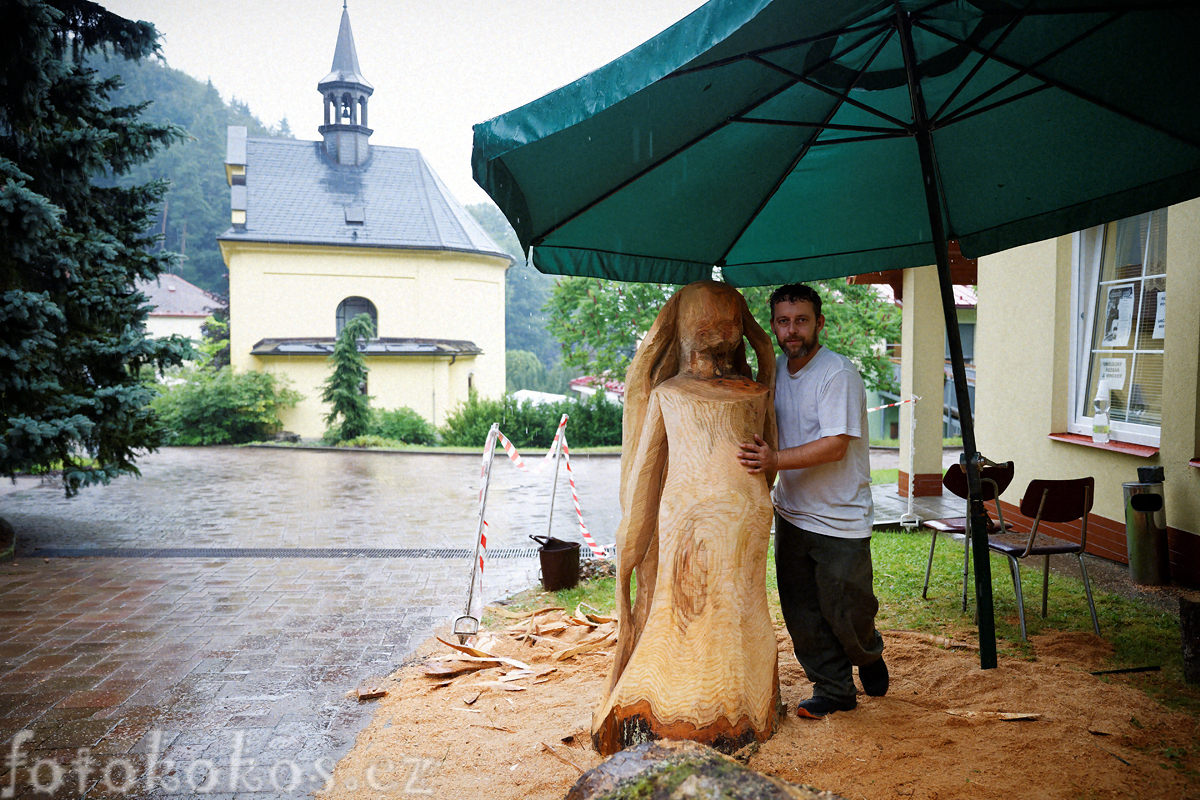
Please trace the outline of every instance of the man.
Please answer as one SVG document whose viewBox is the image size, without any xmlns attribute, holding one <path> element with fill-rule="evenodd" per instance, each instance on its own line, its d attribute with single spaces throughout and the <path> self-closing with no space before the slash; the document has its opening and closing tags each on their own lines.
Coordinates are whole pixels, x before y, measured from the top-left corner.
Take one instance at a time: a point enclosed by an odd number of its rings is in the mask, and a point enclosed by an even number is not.
<svg viewBox="0 0 1200 800">
<path fill-rule="evenodd" d="M 753 474 L 777 469 L 779 477 L 772 496 L 776 509 L 776 565 L 781 606 L 797 658 L 813 686 L 813 696 L 797 705 L 798 716 L 818 719 L 832 712 L 851 710 L 858 705 L 851 667 L 857 665 L 864 692 L 875 697 L 887 693 L 889 672 L 882 658 L 883 641 L 874 624 L 879 604 L 874 596 L 870 540 L 873 517 L 864 384 L 852 361 L 820 345 L 819 335 L 824 326 L 820 296 L 810 286 L 791 284 L 779 288 L 771 295 L 771 328 L 783 353 L 778 360 L 775 397 L 780 450 L 774 451 L 759 437 L 740 446 L 739 462 Z"/>
</svg>

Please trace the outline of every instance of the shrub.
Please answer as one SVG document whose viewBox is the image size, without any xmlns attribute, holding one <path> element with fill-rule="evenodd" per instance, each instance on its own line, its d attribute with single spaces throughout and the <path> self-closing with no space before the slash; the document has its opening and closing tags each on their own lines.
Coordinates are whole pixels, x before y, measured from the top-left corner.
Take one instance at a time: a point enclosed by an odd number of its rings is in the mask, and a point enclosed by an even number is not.
<svg viewBox="0 0 1200 800">
<path fill-rule="evenodd" d="M 462 446 L 482 446 L 492 423 L 499 422 L 500 430 L 518 447 L 549 447 L 562 414 L 570 416 L 567 431 L 568 441 L 573 447 L 615 445 L 621 444 L 622 406 L 607 400 L 602 392 L 592 397 L 578 401 L 569 400 L 551 404 L 535 405 L 527 401 L 520 404 L 509 394 L 498 400 L 479 399 L 475 394 L 449 414 L 440 434 L 444 444 Z"/>
<path fill-rule="evenodd" d="M 401 448 L 406 444 L 398 440 L 376 435 L 368 434 L 351 439 L 342 441 L 337 444 L 341 447 L 358 448 L 370 448 L 393 449 Z"/>
<path fill-rule="evenodd" d="M 236 375 L 229 366 L 216 371 L 193 369 L 185 372 L 183 382 L 162 388 L 151 404 L 172 437 L 172 445 L 207 445 L 244 443 L 269 438 L 282 427 L 279 412 L 298 403 L 302 396 L 285 385 L 284 380 L 269 373 L 253 371 Z"/>
<path fill-rule="evenodd" d="M 428 445 L 436 442 L 437 430 L 416 411 L 408 407 L 400 407 L 395 409 L 372 409 L 371 423 L 368 430 L 370 435 L 404 443 Z"/>
</svg>

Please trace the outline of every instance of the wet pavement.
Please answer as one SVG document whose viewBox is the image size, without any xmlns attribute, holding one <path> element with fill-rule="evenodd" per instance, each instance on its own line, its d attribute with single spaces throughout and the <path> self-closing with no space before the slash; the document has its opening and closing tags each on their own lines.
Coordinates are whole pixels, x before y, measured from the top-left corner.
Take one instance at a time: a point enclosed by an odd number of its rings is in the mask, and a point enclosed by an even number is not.
<svg viewBox="0 0 1200 800">
<path fill-rule="evenodd" d="M 268 448 L 175 448 L 142 459 L 143 477 L 90 489 L 67 501 L 58 486 L 27 480 L 0 488 L 0 512 L 19 532 L 17 561 L 0 565 L 0 797 L 307 797 L 321 787 L 372 711 L 346 695 L 365 682 L 393 671 L 415 647 L 462 612 L 477 524 L 479 456 L 334 452 Z M 527 534 L 546 534 L 552 469 L 529 475 L 514 469 L 500 453 L 488 498 L 489 559 L 484 594 L 491 601 L 538 583 L 538 563 Z M 612 455 L 572 458 L 587 526 L 602 544 L 612 543 L 620 514 L 615 503 L 620 460 Z M 420 773 L 437 766 L 414 761 L 379 765 L 376 781 L 421 792 Z M 578 529 L 564 468 L 555 502 L 554 536 L 578 541 Z M 960 515 L 966 505 L 955 497 L 915 498 L 914 510 L 920 518 Z M 873 487 L 878 521 L 897 518 L 908 509 L 893 484 Z M 1096 581 L 1105 589 L 1129 591 L 1121 565 L 1108 565 L 1111 580 Z M 874 468 L 894 467 L 895 452 L 871 451 Z"/>
<path fill-rule="evenodd" d="M 0 513 L 19 531 L 17 561 L 0 569 L 0 797 L 306 797 L 321 786 L 367 720 L 371 707 L 346 696 L 360 684 L 393 671 L 414 647 L 462 611 L 477 526 L 479 456 L 375 454 L 272 449 L 178 448 L 143 458 L 141 480 L 124 479 L 66 500 L 57 486 L 29 485 L 0 495 Z M 529 533 L 546 533 L 551 470 L 532 475 L 515 470 L 499 455 L 488 497 L 489 560 L 485 572 L 485 598 L 492 601 L 538 582 L 538 564 Z M 576 457 L 572 459 L 586 522 L 601 544 L 611 543 L 618 518 L 614 504 L 618 457 Z M 556 501 L 554 535 L 579 540 L 564 468 Z M 397 782 L 413 764 L 381 765 L 380 784 Z"/>
</svg>

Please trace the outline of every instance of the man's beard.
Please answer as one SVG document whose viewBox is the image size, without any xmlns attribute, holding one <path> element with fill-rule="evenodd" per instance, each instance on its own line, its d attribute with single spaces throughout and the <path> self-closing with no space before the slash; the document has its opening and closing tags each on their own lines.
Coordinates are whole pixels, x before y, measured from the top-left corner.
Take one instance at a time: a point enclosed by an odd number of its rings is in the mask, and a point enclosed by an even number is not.
<svg viewBox="0 0 1200 800">
<path fill-rule="evenodd" d="M 789 360 L 801 359 L 806 357 L 815 350 L 817 344 L 815 335 L 810 338 L 787 342 L 781 342 L 780 347 Z"/>
</svg>

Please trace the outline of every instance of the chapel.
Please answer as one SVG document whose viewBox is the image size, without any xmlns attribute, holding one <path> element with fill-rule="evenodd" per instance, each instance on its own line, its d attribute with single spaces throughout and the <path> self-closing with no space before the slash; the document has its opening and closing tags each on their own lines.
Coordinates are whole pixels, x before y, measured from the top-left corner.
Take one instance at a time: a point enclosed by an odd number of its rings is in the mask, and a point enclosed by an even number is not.
<svg viewBox="0 0 1200 800">
<path fill-rule="evenodd" d="M 284 414 L 284 429 L 309 439 L 322 436 L 329 407 L 320 400 L 336 338 L 347 321 L 364 312 L 375 322 L 375 338 L 360 345 L 370 372 L 365 390 L 374 409 L 411 408 L 436 425 L 473 390 L 484 396 L 500 396 L 505 388 L 505 272 L 512 261 L 457 201 L 417 149 L 372 144 L 368 110 L 375 90 L 360 70 L 348 9 L 343 8 L 330 72 L 316 84 L 323 110 L 319 141 L 249 136 L 245 127 L 229 126 L 225 167 L 230 193 L 231 227 L 217 238 L 229 273 L 230 359 L 235 371 L 260 370 L 283 376 L 305 399 Z"/>
</svg>

